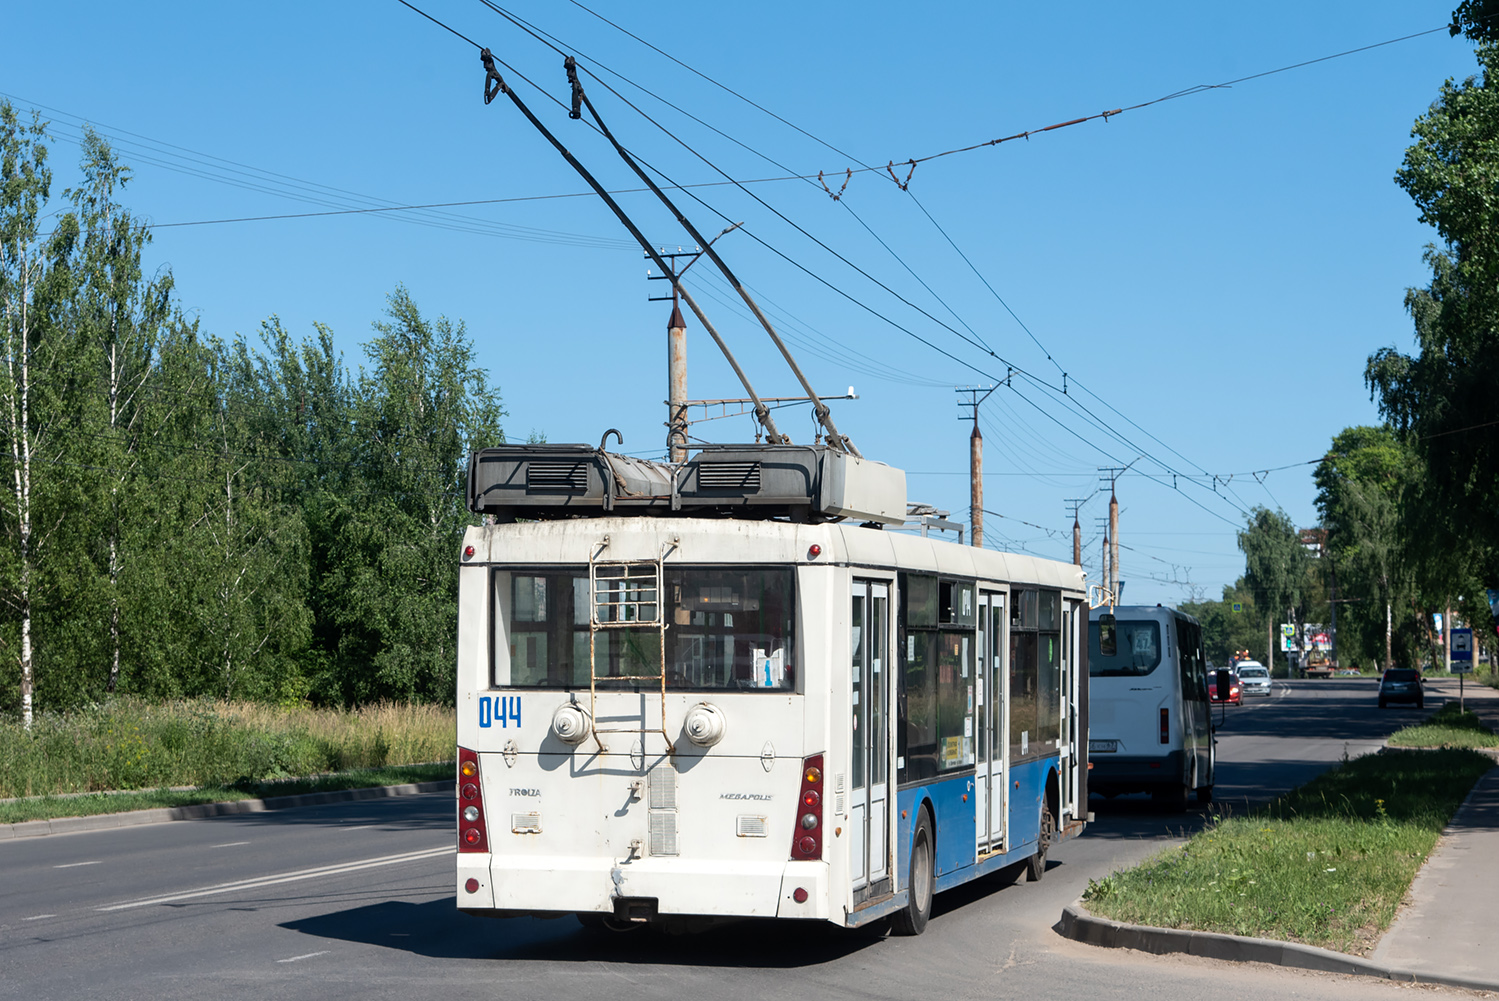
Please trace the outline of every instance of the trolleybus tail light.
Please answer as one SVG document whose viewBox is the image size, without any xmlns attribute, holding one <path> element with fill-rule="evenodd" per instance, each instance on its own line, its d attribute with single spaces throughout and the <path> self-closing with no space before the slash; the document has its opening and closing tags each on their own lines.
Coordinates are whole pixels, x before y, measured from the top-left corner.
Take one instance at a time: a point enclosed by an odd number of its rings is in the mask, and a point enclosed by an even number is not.
<svg viewBox="0 0 1499 1001">
<path fill-rule="evenodd" d="M 797 804 L 797 821 L 793 831 L 791 860 L 813 860 L 822 858 L 822 819 L 823 755 L 815 755 L 805 759 L 801 775 L 801 789 Z"/>
<path fill-rule="evenodd" d="M 808 559 L 815 559 L 821 555 L 822 550 L 821 546 L 817 544 L 812 544 L 808 550 Z"/>
<path fill-rule="evenodd" d="M 1161 744 L 1169 744 L 1169 709 L 1164 707 L 1160 709 L 1160 726 L 1159 739 Z"/>
<path fill-rule="evenodd" d="M 468 560 L 474 557 L 476 550 L 473 545 L 466 545 L 463 550 L 462 556 L 464 560 Z"/>
<path fill-rule="evenodd" d="M 488 852 L 487 826 L 484 811 L 478 757 L 475 751 L 460 746 L 458 750 L 460 783 L 458 793 L 458 829 L 459 837 L 458 852 L 463 853 L 479 853 Z"/>
</svg>

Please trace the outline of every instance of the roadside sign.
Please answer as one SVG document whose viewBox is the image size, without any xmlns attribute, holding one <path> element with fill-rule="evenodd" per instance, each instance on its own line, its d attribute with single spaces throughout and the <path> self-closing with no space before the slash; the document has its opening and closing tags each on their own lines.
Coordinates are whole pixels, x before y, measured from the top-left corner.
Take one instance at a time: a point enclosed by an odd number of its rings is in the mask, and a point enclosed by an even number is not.
<svg viewBox="0 0 1499 1001">
<path fill-rule="evenodd" d="M 1473 657 L 1472 629 L 1469 627 L 1451 628 L 1450 635 L 1452 670 L 1458 670 L 1458 662 L 1464 662 L 1465 669 L 1470 670 Z"/>
<path fill-rule="evenodd" d="M 1233 602 L 1231 606 L 1233 612 L 1238 613 L 1243 611 L 1243 602 Z"/>
</svg>

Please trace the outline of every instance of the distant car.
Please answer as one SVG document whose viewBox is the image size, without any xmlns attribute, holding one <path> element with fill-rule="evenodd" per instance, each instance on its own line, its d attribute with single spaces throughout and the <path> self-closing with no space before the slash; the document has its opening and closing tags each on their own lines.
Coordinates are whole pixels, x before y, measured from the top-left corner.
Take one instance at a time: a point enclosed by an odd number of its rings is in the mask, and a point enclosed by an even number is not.
<svg viewBox="0 0 1499 1001">
<path fill-rule="evenodd" d="M 1378 704 L 1381 709 L 1393 702 L 1414 703 L 1418 709 L 1424 708 L 1424 692 L 1419 672 L 1413 669 L 1399 669 L 1393 668 L 1385 671 L 1381 678 L 1378 693 Z"/>
<path fill-rule="evenodd" d="M 1273 690 L 1269 670 L 1257 662 L 1249 661 L 1239 662 L 1236 669 L 1243 695 L 1254 695 L 1269 696 Z"/>
<path fill-rule="evenodd" d="M 1230 671 L 1230 684 L 1227 698 L 1220 700 L 1233 705 L 1242 705 L 1242 690 L 1238 675 Z M 1208 672 L 1208 689 L 1210 702 L 1220 702 L 1217 691 L 1216 672 Z"/>
</svg>

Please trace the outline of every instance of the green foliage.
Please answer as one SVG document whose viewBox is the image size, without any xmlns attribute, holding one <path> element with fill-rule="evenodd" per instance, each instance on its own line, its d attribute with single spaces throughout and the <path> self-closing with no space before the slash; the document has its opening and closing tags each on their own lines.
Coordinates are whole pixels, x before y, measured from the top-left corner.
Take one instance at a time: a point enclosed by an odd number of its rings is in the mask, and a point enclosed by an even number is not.
<svg viewBox="0 0 1499 1001">
<path fill-rule="evenodd" d="M 358 711 L 299 709 L 279 710 L 253 704 L 215 702 L 204 700 L 158 703 L 124 697 L 64 714 L 40 712 L 30 731 L 15 722 L 0 722 L 0 798 L 178 786 L 241 786 L 294 776 L 450 759 L 455 740 L 451 712 L 435 707 L 377 704 Z"/>
<path fill-rule="evenodd" d="M 1251 816 L 1222 820 L 1193 836 L 1184 847 L 1166 850 L 1138 866 L 1091 882 L 1084 898 L 1093 912 L 1126 922 L 1297 941 L 1354 953 L 1368 952 L 1391 920 L 1412 879 L 1442 830 L 1477 779 L 1493 765 L 1491 759 L 1469 750 L 1372 754 L 1343 763 Z"/>
<path fill-rule="evenodd" d="M 1241 576 L 1233 585 L 1224 585 L 1221 600 L 1207 600 L 1183 603 L 1178 606 L 1179 610 L 1196 618 L 1202 624 L 1207 657 L 1214 665 L 1227 667 L 1235 653 L 1248 649 L 1252 658 L 1268 664 L 1267 648 L 1268 638 L 1264 617 L 1257 607 L 1253 594 Z M 1240 612 L 1232 610 L 1235 603 L 1241 606 Z"/>
<path fill-rule="evenodd" d="M 1278 644 L 1278 625 L 1284 621 L 1294 625 L 1299 643 L 1304 637 L 1304 624 L 1318 621 L 1326 613 L 1325 590 L 1319 577 L 1320 569 L 1300 540 L 1298 531 L 1284 511 L 1271 511 L 1257 505 L 1248 515 L 1246 528 L 1238 532 L 1238 544 L 1246 559 L 1246 573 L 1242 583 L 1254 597 L 1260 616 L 1259 624 L 1267 638 L 1262 642 L 1268 644 L 1273 630 Z"/>
<path fill-rule="evenodd" d="M 1448 701 L 1422 723 L 1415 726 L 1403 728 L 1390 736 L 1389 742 L 1392 746 L 1413 747 L 1439 747 L 1460 748 L 1499 747 L 1499 739 L 1490 728 L 1484 725 L 1476 714 L 1461 708 L 1458 702 Z"/>
<path fill-rule="evenodd" d="M 1429 248 L 1425 257 L 1433 275 L 1428 287 L 1408 290 L 1405 302 L 1414 322 L 1417 352 L 1408 356 L 1389 346 L 1370 356 L 1365 378 L 1386 419 L 1419 459 L 1419 477 L 1414 479 L 1403 517 L 1413 550 L 1440 555 L 1417 570 L 1427 577 L 1422 588 L 1439 588 L 1451 596 L 1476 598 L 1475 587 L 1499 581 L 1499 394 L 1493 388 L 1499 385 L 1499 211 L 1499 46 L 1486 41 L 1477 48 L 1483 75 L 1458 84 L 1447 80 L 1429 111 L 1414 123 L 1414 140 L 1395 179 L 1414 199 L 1423 221 L 1435 226 L 1443 245 Z M 1495 30 L 1488 3 L 1463 4 L 1454 21 L 1484 37 Z"/>
<path fill-rule="evenodd" d="M 1463 34 L 1475 41 L 1499 41 L 1499 0 L 1463 0 L 1453 13 L 1449 31 L 1452 36 Z"/>
<path fill-rule="evenodd" d="M 367 348 L 369 370 L 349 372 L 324 326 L 299 343 L 271 316 L 255 342 L 207 336 L 176 307 L 171 274 L 146 275 L 141 264 L 150 229 L 117 202 L 130 174 L 105 141 L 85 130 L 81 184 L 51 216 L 45 126 L 22 124 L 8 104 L 0 103 L 0 467 L 0 710 L 60 710 L 89 704 L 110 694 L 352 705 L 382 699 L 452 702 L 458 541 L 472 519 L 464 504 L 467 454 L 475 447 L 503 441 L 501 406 L 461 322 L 427 318 L 404 288 L 396 288 Z"/>
</svg>

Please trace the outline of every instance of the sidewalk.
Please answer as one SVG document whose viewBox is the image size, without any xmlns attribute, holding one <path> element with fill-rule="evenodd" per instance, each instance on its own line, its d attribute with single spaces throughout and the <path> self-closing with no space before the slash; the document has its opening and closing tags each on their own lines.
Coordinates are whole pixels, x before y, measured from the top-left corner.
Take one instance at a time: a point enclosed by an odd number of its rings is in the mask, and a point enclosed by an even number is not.
<svg viewBox="0 0 1499 1001">
<path fill-rule="evenodd" d="M 1435 975 L 1499 985 L 1499 923 L 1494 912 L 1499 896 L 1499 768 L 1482 777 L 1443 834 L 1433 852 L 1413 881 L 1404 907 L 1369 958 L 1377 964 L 1429 976 Z M 1499 730 L 1499 691 L 1480 684 L 1466 684 L 1465 704 L 1488 725 Z M 1457 682 L 1444 679 L 1427 690 L 1456 702 Z"/>
<path fill-rule="evenodd" d="M 1396 920 L 1367 959 L 1298 944 L 1222 934 L 1130 925 L 1090 916 L 1080 900 L 1064 910 L 1057 929 L 1068 938 L 1102 947 L 1130 948 L 1158 954 L 1182 953 L 1229 961 L 1254 962 L 1403 981 L 1413 981 L 1499 993 L 1499 833 L 1499 770 L 1498 766 L 1481 777 L 1444 832 L 1414 880 Z M 1465 684 L 1465 706 L 1499 733 L 1499 691 L 1484 684 Z M 1458 701 L 1458 681 L 1445 679 L 1427 682 L 1427 713 L 1441 704 L 1437 700 Z"/>
</svg>

